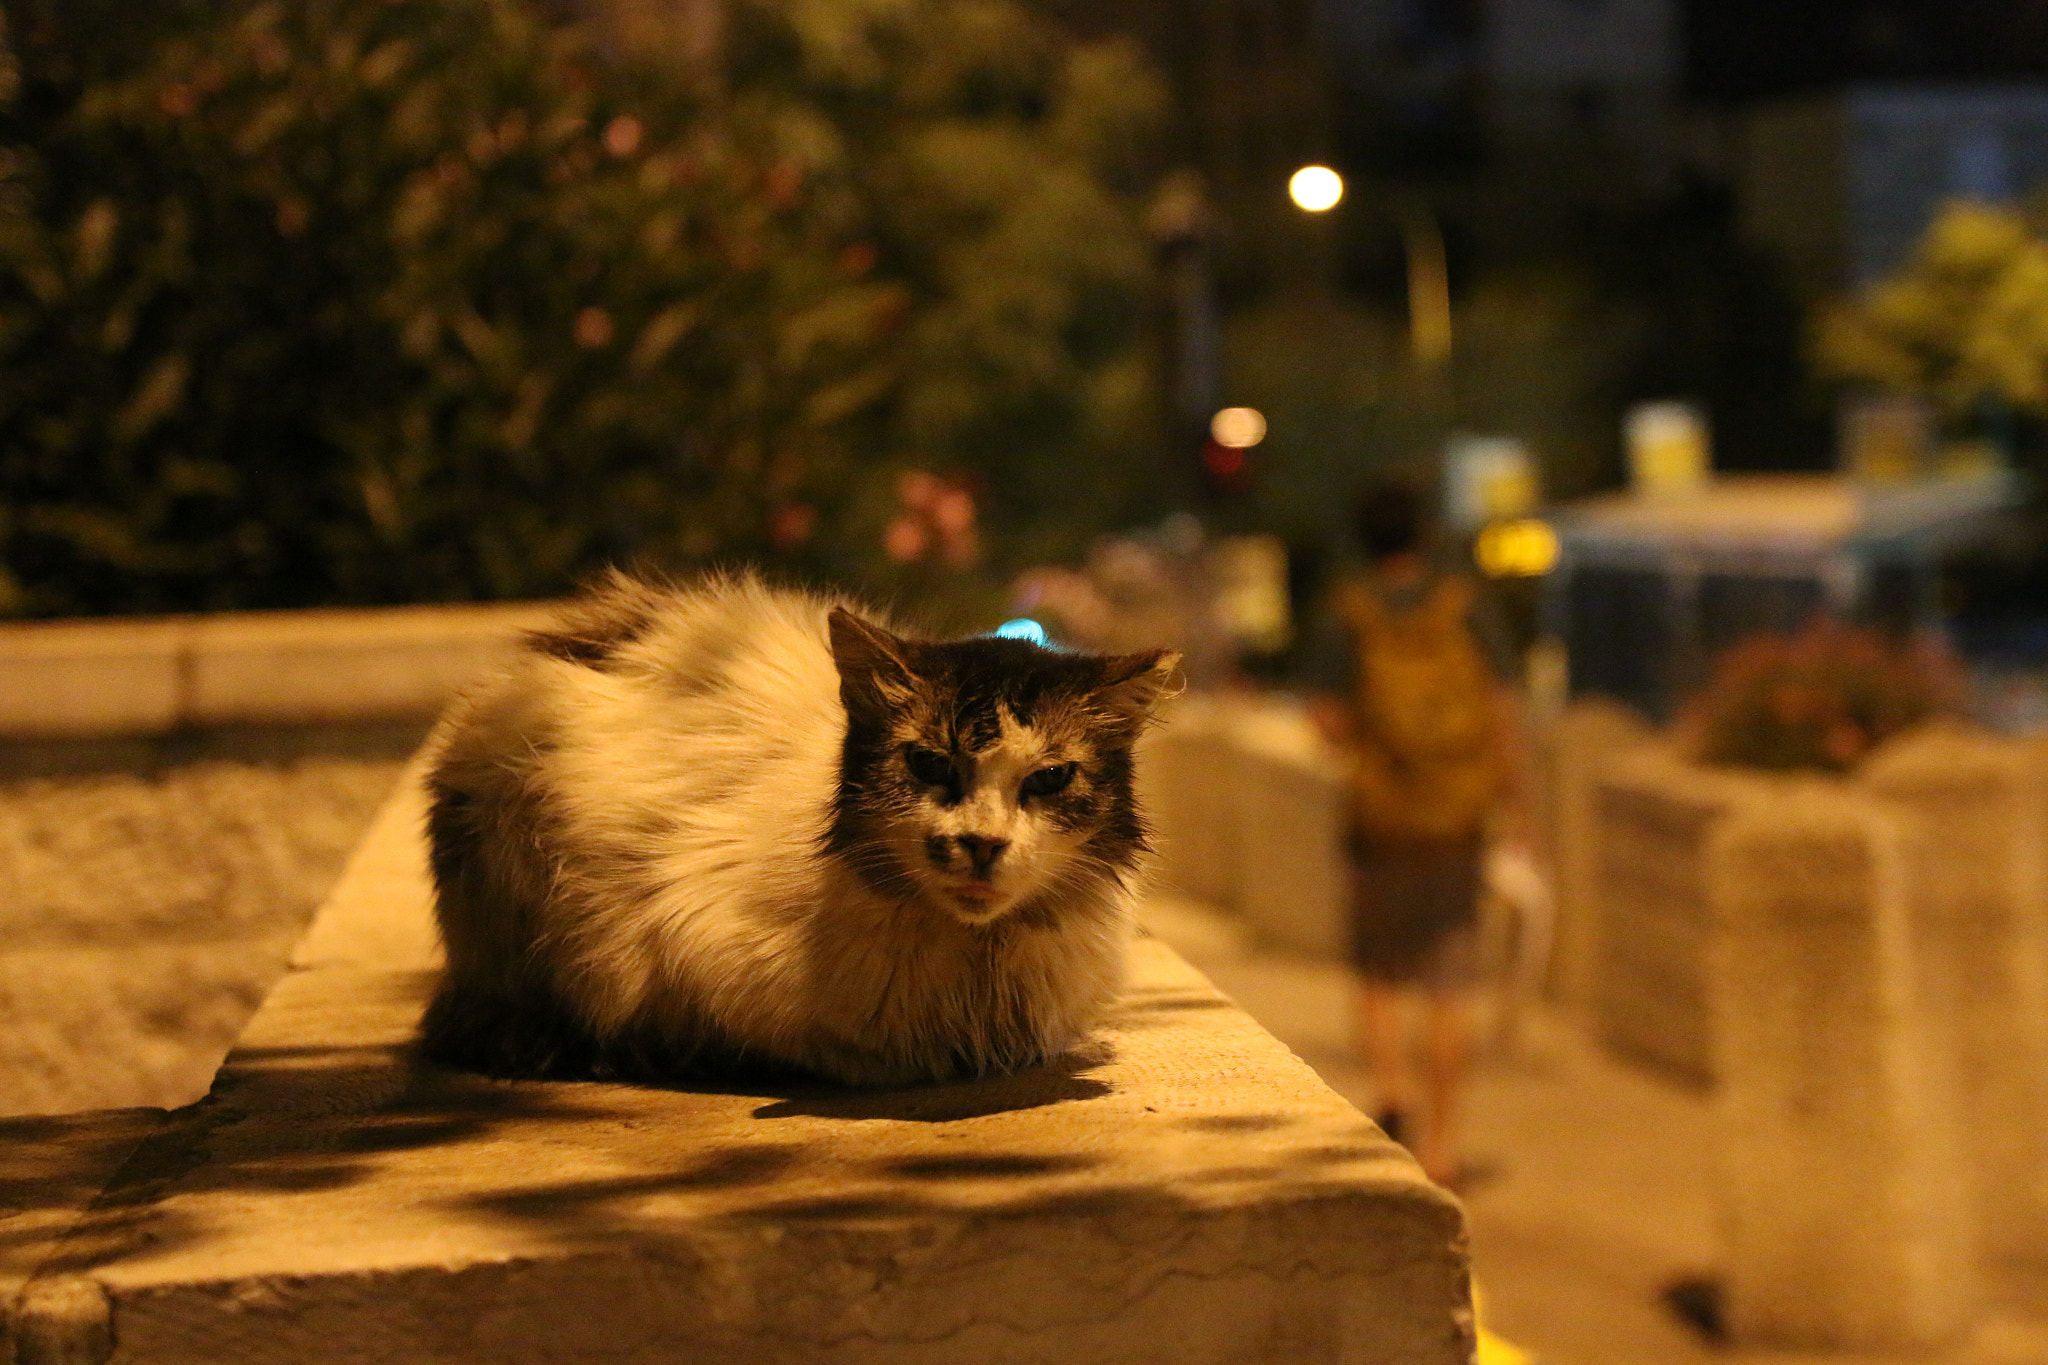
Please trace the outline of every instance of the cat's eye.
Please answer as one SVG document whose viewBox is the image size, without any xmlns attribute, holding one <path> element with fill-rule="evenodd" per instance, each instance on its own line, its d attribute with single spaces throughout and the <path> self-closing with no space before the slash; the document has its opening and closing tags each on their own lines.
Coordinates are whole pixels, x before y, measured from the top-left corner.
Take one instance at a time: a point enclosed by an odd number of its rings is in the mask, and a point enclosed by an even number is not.
<svg viewBox="0 0 2048 1365">
<path fill-rule="evenodd" d="M 1076 765 L 1071 762 L 1039 769 L 1028 775 L 1021 784 L 1021 795 L 1028 797 L 1039 797 L 1052 796 L 1066 789 L 1074 776 Z"/>
<path fill-rule="evenodd" d="M 948 757 L 935 751 L 910 745 L 905 751 L 905 760 L 913 777 L 918 781 L 927 785 L 938 786 L 952 785 L 956 776 L 954 766 Z"/>
</svg>

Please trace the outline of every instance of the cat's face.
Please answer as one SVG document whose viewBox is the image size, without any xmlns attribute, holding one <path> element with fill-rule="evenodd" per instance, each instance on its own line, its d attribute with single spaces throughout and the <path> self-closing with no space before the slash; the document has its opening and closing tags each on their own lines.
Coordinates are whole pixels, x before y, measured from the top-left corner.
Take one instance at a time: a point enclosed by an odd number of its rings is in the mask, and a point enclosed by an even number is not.
<svg viewBox="0 0 2048 1365">
<path fill-rule="evenodd" d="M 969 924 L 987 924 L 1066 886 L 1076 888 L 1129 874 L 1145 847 L 1145 831 L 1132 795 L 1131 747 L 1178 656 L 1162 651 L 1111 657 L 1066 654 L 1009 639 L 982 639 L 939 644 L 900 639 L 841 610 L 831 616 L 832 643 L 849 723 L 832 844 L 877 890 L 923 900 Z"/>
</svg>

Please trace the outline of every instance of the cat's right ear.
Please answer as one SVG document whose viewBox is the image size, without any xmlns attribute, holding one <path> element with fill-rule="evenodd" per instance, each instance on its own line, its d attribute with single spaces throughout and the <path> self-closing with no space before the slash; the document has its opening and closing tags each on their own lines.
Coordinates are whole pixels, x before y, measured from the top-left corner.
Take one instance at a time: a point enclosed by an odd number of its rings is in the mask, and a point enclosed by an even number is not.
<svg viewBox="0 0 2048 1365">
<path fill-rule="evenodd" d="M 895 708 L 908 700 L 914 691 L 913 673 L 909 663 L 907 642 L 842 608 L 834 607 L 828 619 L 831 650 L 841 681 L 841 697 L 850 714 L 863 714 L 878 708 Z"/>
</svg>

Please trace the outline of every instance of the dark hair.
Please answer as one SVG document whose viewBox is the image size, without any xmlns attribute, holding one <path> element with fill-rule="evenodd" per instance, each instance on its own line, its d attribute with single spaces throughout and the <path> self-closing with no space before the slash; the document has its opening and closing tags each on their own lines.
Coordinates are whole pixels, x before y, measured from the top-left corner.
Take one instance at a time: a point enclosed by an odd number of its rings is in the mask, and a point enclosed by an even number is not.
<svg viewBox="0 0 2048 1365">
<path fill-rule="evenodd" d="M 1369 560 L 1377 561 L 1420 549 L 1425 540 L 1426 512 L 1422 496 L 1410 483 L 1389 480 L 1369 484 L 1359 496 L 1354 511 L 1354 529 L 1360 544 Z"/>
</svg>

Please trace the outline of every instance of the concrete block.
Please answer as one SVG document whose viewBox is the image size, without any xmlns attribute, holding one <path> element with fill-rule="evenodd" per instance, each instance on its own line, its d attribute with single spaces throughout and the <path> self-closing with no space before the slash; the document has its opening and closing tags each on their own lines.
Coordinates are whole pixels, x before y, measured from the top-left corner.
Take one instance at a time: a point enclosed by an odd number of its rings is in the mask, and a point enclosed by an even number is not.
<svg viewBox="0 0 2048 1365">
<path fill-rule="evenodd" d="M 53 1116 L 0 1118 L 0 1239 L 0 1309 L 16 1306 L 0 1315 L 0 1361 L 30 1360 L 35 1346 L 46 1340 L 62 1346 L 67 1337 L 61 1290 L 22 1298 L 44 1263 L 142 1141 L 161 1125 L 162 1109 L 132 1108 Z M 34 1324 L 25 1332 L 19 1330 L 24 1312 Z"/>
<path fill-rule="evenodd" d="M 181 620 L 0 623 L 0 734 L 39 737 L 156 733 L 173 728 L 178 722 L 184 693 L 182 644 L 185 627 Z"/>
<path fill-rule="evenodd" d="M 347 722 L 380 717 L 433 714 L 478 674 L 509 658 L 518 631 L 543 625 L 553 614 L 549 604 L 514 603 L 223 614 L 159 619 L 0 623 L 0 736 L 36 738 L 159 734 L 184 727 Z"/>
<path fill-rule="evenodd" d="M 1650 1066 L 1683 1083 L 1704 1086 L 1713 1080 L 1713 1008 L 1707 972 L 1712 922 L 1709 894 L 1709 839 L 1716 822 L 1750 798 L 1768 799 L 1779 780 L 1690 764 L 1662 744 L 1648 744 L 1605 758 L 1593 781 L 1588 819 L 1593 829 L 1592 901 L 1599 915 L 1591 934 L 1593 953 L 1587 1003 L 1598 1037 L 1616 1054 Z"/>
<path fill-rule="evenodd" d="M 2038 1261 L 2048 1244 L 2048 769 L 2030 746 L 1967 731 L 1929 728 L 1885 747 L 1859 776 L 1862 786 L 1899 804 L 1917 826 L 1912 909 L 1917 968 L 1958 1085 L 1975 1211 L 1985 1254 L 1995 1261 Z"/>
<path fill-rule="evenodd" d="M 313 716 L 330 721 L 436 711 L 459 689 L 490 668 L 510 661 L 518 632 L 546 624 L 553 612 L 544 604 L 516 603 L 391 609 L 241 613 L 191 618 L 189 684 L 183 720 L 196 725 L 290 722 Z"/>
<path fill-rule="evenodd" d="M 1556 897 L 1549 981 L 1550 994 L 1580 1018 L 1591 1019 L 1601 959 L 1599 930 L 1603 921 L 1598 902 L 1600 856 L 1598 852 L 1597 781 L 1610 758 L 1649 741 L 1650 729 L 1634 711 L 1610 701 L 1579 701 L 1566 708 L 1543 737 L 1545 800 Z"/>
<path fill-rule="evenodd" d="M 1968 1329 L 1977 1308 L 1971 1227 L 1951 1100 L 1915 968 L 1906 823 L 1843 783 L 1784 783 L 1774 800 L 1735 811 L 1718 823 L 1708 851 L 1714 912 L 1715 1063 L 1728 1248 L 1727 1311 L 1733 1336 L 1741 1344 L 1907 1351 L 1950 1343 Z"/>
<path fill-rule="evenodd" d="M 1302 709 L 1288 705 L 1246 708 L 1234 718 L 1232 737 L 1237 756 L 1233 789 L 1240 846 L 1237 903 L 1248 926 L 1261 941 L 1327 960 L 1345 958 L 1349 944 L 1350 861 L 1347 847 L 1350 795 L 1342 767 L 1328 752 Z"/>
<path fill-rule="evenodd" d="M 1053 1065 L 986 1081 L 881 1092 L 756 1085 L 714 1090 L 485 1080 L 421 1066 L 408 1044 L 435 967 L 416 790 L 407 787 L 357 855 L 288 976 L 250 1025 L 207 1101 L 180 1112 L 143 1144 L 16 1299 L 17 1349 L 140 1362 L 599 1361 L 940 1362 L 1233 1362 L 1467 1365 L 1473 1350 L 1461 1209 L 1353 1108 L 1160 943 L 1137 943 L 1128 992 L 1092 1039 Z"/>
<path fill-rule="evenodd" d="M 1167 710 L 1164 724 L 1147 736 L 1140 766 L 1142 798 L 1159 838 L 1158 882 L 1175 893 L 1229 909 L 1262 941 L 1319 957 L 1343 957 L 1348 936 L 1348 796 L 1342 764 L 1323 744 L 1301 706 L 1283 699 L 1206 696 L 1180 699 Z"/>
<path fill-rule="evenodd" d="M 1140 797 L 1155 832 L 1157 882 L 1187 897 L 1217 905 L 1236 907 L 1243 831 L 1237 817 L 1236 756 L 1225 722 L 1225 702 L 1207 697 L 1184 696 L 1165 706 L 1161 720 L 1141 741 L 1137 772 Z"/>
</svg>

